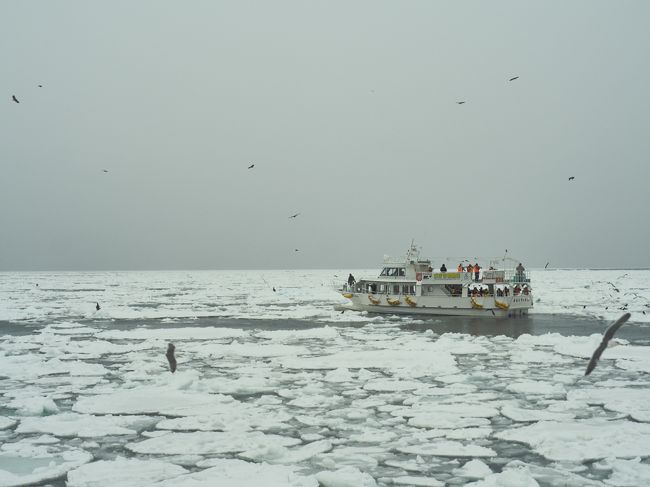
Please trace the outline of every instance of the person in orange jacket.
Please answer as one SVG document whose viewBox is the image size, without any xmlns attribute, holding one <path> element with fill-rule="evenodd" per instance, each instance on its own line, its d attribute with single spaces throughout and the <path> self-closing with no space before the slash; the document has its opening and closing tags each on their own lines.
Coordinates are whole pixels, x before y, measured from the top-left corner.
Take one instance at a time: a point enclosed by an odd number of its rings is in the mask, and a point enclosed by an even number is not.
<svg viewBox="0 0 650 487">
<path fill-rule="evenodd" d="M 473 271 L 473 266 L 470 264 L 468 264 L 467 269 L 466 269 L 469 274 L 470 272 L 470 278 Z"/>
<path fill-rule="evenodd" d="M 463 268 L 462 263 L 459 263 L 458 267 L 457 268 L 457 272 L 461 273 L 462 271 L 463 273 Z"/>
<path fill-rule="evenodd" d="M 479 280 L 479 273 L 481 268 L 480 267 L 477 262 L 473 267 L 475 277 L 475 281 L 478 282 Z"/>
</svg>

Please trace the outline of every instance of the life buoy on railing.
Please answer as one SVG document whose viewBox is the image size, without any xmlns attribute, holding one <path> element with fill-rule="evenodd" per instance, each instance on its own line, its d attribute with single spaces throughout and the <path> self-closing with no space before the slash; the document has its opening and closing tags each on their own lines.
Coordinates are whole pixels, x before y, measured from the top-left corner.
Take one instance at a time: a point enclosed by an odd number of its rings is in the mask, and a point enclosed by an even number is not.
<svg viewBox="0 0 650 487">
<path fill-rule="evenodd" d="M 483 309 L 483 305 L 476 302 L 474 298 L 472 296 L 471 299 L 471 303 L 473 308 L 478 309 Z"/>
<path fill-rule="evenodd" d="M 369 300 L 372 304 L 376 305 L 380 304 L 380 300 L 375 298 L 371 295 L 369 293 L 368 298 Z"/>
<path fill-rule="evenodd" d="M 409 306 L 414 307 L 417 305 L 417 302 L 414 300 L 409 296 L 408 295 L 405 299 L 406 302 Z"/>
<path fill-rule="evenodd" d="M 346 298 L 351 299 L 353 296 L 353 294 L 351 293 L 342 293 L 342 296 Z"/>
<path fill-rule="evenodd" d="M 397 306 L 401 304 L 400 300 L 398 299 L 392 299 L 388 297 L 386 299 L 389 305 L 393 306 Z"/>
<path fill-rule="evenodd" d="M 495 299 L 495 303 L 498 308 L 505 310 L 509 309 L 509 304 L 505 303 L 506 302 L 501 302 Z"/>
</svg>

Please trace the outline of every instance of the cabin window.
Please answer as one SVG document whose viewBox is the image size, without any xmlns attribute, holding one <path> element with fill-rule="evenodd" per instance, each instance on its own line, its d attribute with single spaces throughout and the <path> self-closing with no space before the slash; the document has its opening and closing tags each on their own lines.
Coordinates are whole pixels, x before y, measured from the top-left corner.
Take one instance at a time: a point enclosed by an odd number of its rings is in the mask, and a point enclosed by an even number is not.
<svg viewBox="0 0 650 487">
<path fill-rule="evenodd" d="M 399 276 L 405 276 L 405 268 L 400 268 L 398 269 L 399 273 Z"/>
<path fill-rule="evenodd" d="M 403 293 L 403 294 L 407 294 L 414 295 L 415 293 L 415 286 L 411 285 L 405 285 L 402 287 Z"/>
<path fill-rule="evenodd" d="M 461 296 L 462 294 L 462 285 L 445 285 L 446 288 L 452 296 Z"/>
<path fill-rule="evenodd" d="M 383 268 L 383 269 L 380 275 L 383 276 L 387 276 L 388 274 L 389 269 L 387 268 Z"/>
<path fill-rule="evenodd" d="M 399 294 L 400 290 L 400 286 L 398 285 L 394 285 L 393 288 L 393 294 Z"/>
<path fill-rule="evenodd" d="M 379 291 L 380 289 L 380 293 L 385 293 L 386 289 L 386 286 L 384 284 L 380 284 Z"/>
</svg>

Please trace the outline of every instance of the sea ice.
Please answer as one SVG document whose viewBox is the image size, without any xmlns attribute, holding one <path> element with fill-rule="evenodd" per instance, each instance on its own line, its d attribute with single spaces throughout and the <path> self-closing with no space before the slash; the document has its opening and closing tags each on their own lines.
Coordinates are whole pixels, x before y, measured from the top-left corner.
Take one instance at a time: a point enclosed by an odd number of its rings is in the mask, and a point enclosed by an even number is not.
<svg viewBox="0 0 650 487">
<path fill-rule="evenodd" d="M 6 404 L 6 407 L 16 410 L 16 414 L 23 416 L 39 416 L 58 413 L 59 412 L 59 408 L 51 398 L 38 396 L 34 397 L 26 396 L 28 397 L 18 397 Z"/>
<path fill-rule="evenodd" d="M 158 419 L 145 416 L 97 416 L 80 414 L 69 412 L 43 417 L 32 417 L 24 418 L 16 429 L 16 433 L 49 433 L 59 437 L 71 437 L 90 438 L 109 435 L 123 435 L 136 434 L 138 430 L 149 427 L 155 423 Z"/>
<path fill-rule="evenodd" d="M 272 464 L 296 464 L 307 460 L 318 454 L 324 453 L 332 449 L 332 443 L 328 440 L 320 440 L 290 449 L 279 445 L 270 444 L 266 444 L 260 447 L 245 451 L 239 454 L 240 457 L 259 462 L 266 462 Z"/>
<path fill-rule="evenodd" d="M 453 475 L 460 477 L 476 479 L 480 479 L 485 477 L 493 473 L 489 466 L 480 460 L 476 459 L 473 459 L 464 464 L 463 467 L 457 468 L 453 470 Z"/>
<path fill-rule="evenodd" d="M 401 446 L 397 448 L 400 452 L 421 455 L 456 457 L 491 457 L 496 456 L 496 452 L 492 449 L 475 445 L 466 445 L 462 443 L 454 441 L 445 440 L 432 443 L 426 443 L 415 445 L 405 446 Z"/>
<path fill-rule="evenodd" d="M 630 415 L 634 420 L 647 423 L 650 423 L 650 389 L 646 388 L 623 388 L 619 387 L 613 388 L 595 387 L 597 388 L 583 388 L 570 391 L 567 398 L 573 401 L 596 405 L 603 405 L 605 409 Z"/>
<path fill-rule="evenodd" d="M 589 419 L 585 420 L 557 422 L 553 421 L 542 421 L 526 426 L 495 433 L 495 437 L 508 441 L 515 441 L 528 444 L 538 453 L 551 460 L 580 462 L 610 457 L 621 457 L 650 456 L 650 424 L 632 422 L 623 420 L 609 421 L 601 419 Z"/>
<path fill-rule="evenodd" d="M 0 416 L 0 430 L 3 430 L 11 428 L 17 423 L 17 421 L 13 419 L 2 416 Z"/>
<path fill-rule="evenodd" d="M 403 476 L 399 477 L 392 478 L 393 483 L 397 485 L 404 485 L 420 487 L 437 487 L 444 486 L 444 483 L 434 478 L 428 477 Z"/>
<path fill-rule="evenodd" d="M 646 463 L 641 463 L 639 458 L 628 460 L 609 458 L 598 464 L 598 468 L 612 470 L 611 476 L 604 481 L 605 484 L 616 487 L 631 487 L 646 486 L 650 485 L 650 465 Z"/>
<path fill-rule="evenodd" d="M 327 370 L 345 367 L 350 369 L 363 368 L 389 369 L 406 371 L 412 374 L 412 377 L 422 376 L 450 375 L 458 372 L 455 360 L 449 352 L 441 352 L 433 354 L 429 352 L 404 350 L 385 349 L 385 350 L 340 351 L 333 354 L 310 357 L 285 357 L 277 359 L 281 365 L 287 368 L 304 370 L 323 369 Z"/>
<path fill-rule="evenodd" d="M 288 427 L 284 422 L 289 421 L 293 417 L 285 411 L 280 410 L 274 411 L 260 407 L 256 407 L 246 403 L 225 403 L 214 405 L 214 411 L 211 415 L 189 416 L 162 420 L 155 426 L 159 429 L 183 431 L 246 431 L 253 430 L 284 429 Z"/>
<path fill-rule="evenodd" d="M 115 460 L 102 460 L 88 463 L 68 472 L 68 478 L 67 487 L 102 487 L 109 483 L 111 487 L 139 487 L 187 473 L 186 469 L 177 465 L 157 460 L 126 459 L 118 456 Z"/>
<path fill-rule="evenodd" d="M 111 340 L 170 340 L 174 341 L 193 340 L 208 340 L 213 339 L 236 338 L 248 336 L 248 332 L 240 329 L 236 329 L 216 327 L 194 327 L 172 328 L 143 328 L 145 327 L 131 330 L 108 330 L 101 332 L 96 335 L 97 338 Z"/>
<path fill-rule="evenodd" d="M 66 472 L 92 460 L 92 455 L 84 451 L 70 448 L 61 448 L 57 446 L 43 446 L 35 445 L 31 442 L 21 441 L 13 443 L 3 443 L 0 455 L 0 486 L 4 487 L 25 486 L 40 483 L 63 476 Z"/>
<path fill-rule="evenodd" d="M 233 432 L 197 432 L 187 433 L 175 432 L 165 435 L 148 439 L 140 442 L 127 444 L 126 448 L 136 453 L 174 455 L 194 454 L 199 455 L 229 453 L 238 453 L 268 446 L 292 446 L 302 443 L 299 439 L 275 435 L 266 435 L 261 432 L 249 432 L 235 431 Z"/>
<path fill-rule="evenodd" d="M 376 487 L 376 483 L 373 477 L 366 473 L 354 467 L 345 467 L 335 471 L 322 471 L 316 474 L 315 477 L 322 487 Z"/>
<path fill-rule="evenodd" d="M 535 479 L 530 473 L 527 468 L 523 467 L 524 468 L 516 468 L 505 470 L 500 473 L 493 473 L 480 480 L 466 484 L 466 487 L 539 487 L 539 483 Z"/>
<path fill-rule="evenodd" d="M 119 390 L 106 394 L 94 396 L 82 397 L 74 404 L 72 409 L 77 412 L 91 414 L 160 414 L 172 416 L 193 415 L 200 415 L 204 409 L 210 410 L 225 402 L 232 401 L 231 397 L 151 386 L 146 386 L 132 389 Z"/>
<path fill-rule="evenodd" d="M 516 460 L 508 463 L 505 468 L 507 469 L 518 468 L 527 468 L 530 473 L 538 482 L 542 482 L 543 485 L 569 487 L 605 487 L 601 481 L 583 477 L 557 465 L 551 465 L 544 467 Z M 578 468 L 587 468 L 582 466 Z"/>
<path fill-rule="evenodd" d="M 528 395 L 564 396 L 567 392 L 561 384 L 556 384 L 544 381 L 525 380 L 521 380 L 508 385 L 507 389 L 513 392 Z"/>
<path fill-rule="evenodd" d="M 252 463 L 236 459 L 212 459 L 203 463 L 213 465 L 213 466 L 202 471 L 189 473 L 153 484 L 150 487 L 250 487 L 260 485 L 267 487 L 318 487 L 318 483 L 313 477 L 299 475 L 292 466 L 272 465 L 261 463 Z"/>
<path fill-rule="evenodd" d="M 569 413 L 556 412 L 540 409 L 527 409 L 515 407 L 511 405 L 504 405 L 501 410 L 501 414 L 511 419 L 516 422 L 554 421 L 562 421 L 574 419 L 575 414 Z"/>
</svg>

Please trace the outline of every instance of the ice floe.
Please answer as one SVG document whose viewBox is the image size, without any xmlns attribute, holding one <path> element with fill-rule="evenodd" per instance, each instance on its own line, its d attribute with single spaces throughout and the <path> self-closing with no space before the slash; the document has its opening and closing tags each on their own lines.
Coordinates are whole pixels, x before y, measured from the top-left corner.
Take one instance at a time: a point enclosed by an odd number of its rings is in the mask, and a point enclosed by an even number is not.
<svg viewBox="0 0 650 487">
<path fill-rule="evenodd" d="M 454 469 L 452 473 L 456 476 L 472 479 L 480 479 L 485 477 L 493 473 L 489 466 L 480 460 L 474 459 L 465 463 L 462 467 Z"/>
<path fill-rule="evenodd" d="M 4 443 L 0 449 L 0 487 L 26 486 L 43 482 L 64 476 L 68 471 L 78 467 L 92 460 L 91 454 L 81 450 L 67 447 L 39 445 L 29 441 L 22 440 L 14 443 Z"/>
<path fill-rule="evenodd" d="M 613 456 L 620 457 L 650 456 L 650 424 L 633 422 L 624 420 L 609 421 L 602 419 L 583 420 L 558 422 L 554 421 L 543 421 L 526 426 L 495 433 L 496 437 L 504 440 L 525 443 L 531 446 L 533 450 L 551 460 L 580 462 L 590 460 L 595 460 Z"/>
<path fill-rule="evenodd" d="M 300 475 L 292 466 L 270 465 L 263 463 L 253 463 L 235 459 L 211 459 L 202 465 L 211 467 L 200 471 L 189 473 L 166 480 L 161 481 L 150 485 L 157 487 L 212 487 L 216 486 L 233 487 L 249 487 L 262 484 L 266 487 L 318 487 L 318 482 L 311 476 Z"/>
<path fill-rule="evenodd" d="M 444 440 L 446 441 L 438 441 L 434 443 L 424 443 L 416 445 L 404 446 L 397 448 L 400 452 L 421 455 L 441 456 L 452 457 L 492 457 L 496 456 L 496 452 L 489 448 L 471 444 L 465 444 L 460 442 Z"/>
<path fill-rule="evenodd" d="M 16 430 L 17 433 L 48 433 L 60 437 L 69 437 L 90 438 L 109 435 L 130 435 L 135 434 L 140 430 L 151 426 L 156 423 L 158 419 L 148 416 L 102 416 L 86 415 L 69 412 L 50 416 L 40 417 L 30 417 L 22 419 Z"/>
<path fill-rule="evenodd" d="M 102 487 L 109 483 L 113 487 L 140 487 L 178 476 L 188 472 L 184 467 L 158 460 L 142 460 L 134 458 L 128 459 L 119 456 L 114 460 L 102 460 L 88 463 L 68 472 L 67 481 L 67 487 Z"/>
<path fill-rule="evenodd" d="M 376 487 L 376 483 L 373 477 L 366 473 L 361 471 L 357 468 L 348 466 L 335 471 L 321 471 L 315 475 L 316 480 L 324 487 Z"/>
<path fill-rule="evenodd" d="M 199 455 L 229 453 L 239 453 L 269 446 L 279 446 L 286 447 L 300 444 L 301 440 L 289 437 L 276 435 L 267 435 L 261 432 L 228 431 L 230 432 L 193 432 L 189 433 L 179 432 L 174 432 L 158 437 L 150 438 L 143 441 L 127 444 L 125 448 L 137 453 L 153 454 L 176 455 L 194 454 Z"/>
</svg>

